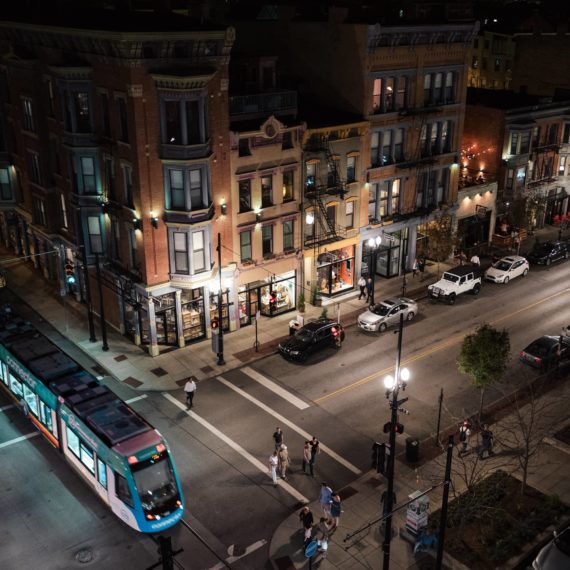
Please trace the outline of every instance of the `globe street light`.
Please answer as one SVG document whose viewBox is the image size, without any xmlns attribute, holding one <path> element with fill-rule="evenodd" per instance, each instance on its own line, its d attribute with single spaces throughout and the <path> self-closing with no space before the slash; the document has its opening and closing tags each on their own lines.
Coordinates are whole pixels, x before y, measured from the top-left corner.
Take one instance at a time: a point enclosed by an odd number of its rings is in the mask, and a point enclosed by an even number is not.
<svg viewBox="0 0 570 570">
<path fill-rule="evenodd" d="M 379 235 L 374 238 L 370 238 L 367 243 L 368 247 L 371 252 L 371 269 L 370 276 L 372 280 L 372 289 L 370 297 L 371 299 L 371 305 L 375 304 L 374 298 L 375 286 L 375 279 L 377 260 L 377 254 L 379 250 L 382 240 L 381 236 Z"/>
<path fill-rule="evenodd" d="M 384 570 L 388 570 L 390 561 L 390 545 L 392 529 L 392 511 L 394 506 L 393 501 L 394 477 L 396 432 L 402 430 L 398 423 L 398 412 L 407 399 L 398 400 L 399 389 L 405 390 L 410 377 L 409 369 L 400 367 L 401 362 L 402 340 L 404 321 L 403 311 L 400 315 L 400 322 L 398 334 L 398 341 L 397 356 L 394 376 L 388 374 L 384 379 L 384 383 L 386 390 L 386 398 L 388 399 L 392 396 L 390 402 L 391 418 L 388 425 L 389 431 L 389 452 L 387 466 L 387 476 L 388 482 L 386 499 L 385 500 L 385 511 L 386 515 L 385 524 L 385 533 L 383 547 Z"/>
</svg>

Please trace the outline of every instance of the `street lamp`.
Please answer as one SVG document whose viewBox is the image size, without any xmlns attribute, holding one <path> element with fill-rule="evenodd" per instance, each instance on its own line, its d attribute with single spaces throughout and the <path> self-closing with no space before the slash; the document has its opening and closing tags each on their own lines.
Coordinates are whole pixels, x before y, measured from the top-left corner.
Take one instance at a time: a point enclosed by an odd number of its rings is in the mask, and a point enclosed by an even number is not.
<svg viewBox="0 0 570 570">
<path fill-rule="evenodd" d="M 381 236 L 379 235 L 374 238 L 370 238 L 367 243 L 368 247 L 371 252 L 371 271 L 370 276 L 372 280 L 371 303 L 369 304 L 374 305 L 375 303 L 374 299 L 375 285 L 375 279 L 377 260 L 377 254 L 379 250 L 382 240 Z"/>
<path fill-rule="evenodd" d="M 389 452 L 387 466 L 387 478 L 388 482 L 386 499 L 385 500 L 385 511 L 386 515 L 385 524 L 385 533 L 383 545 L 383 569 L 388 570 L 390 562 L 390 547 L 392 528 L 392 521 L 394 478 L 396 432 L 401 433 L 402 428 L 398 423 L 398 412 L 401 408 L 401 405 L 406 402 L 408 398 L 398 400 L 399 389 L 405 390 L 410 377 L 409 369 L 400 367 L 401 363 L 402 340 L 404 321 L 403 311 L 400 315 L 400 321 L 398 333 L 398 337 L 397 356 L 394 376 L 389 375 L 384 378 L 384 383 L 386 390 L 386 398 L 389 399 L 389 404 L 391 412 L 391 418 L 388 425 L 389 435 Z"/>
</svg>

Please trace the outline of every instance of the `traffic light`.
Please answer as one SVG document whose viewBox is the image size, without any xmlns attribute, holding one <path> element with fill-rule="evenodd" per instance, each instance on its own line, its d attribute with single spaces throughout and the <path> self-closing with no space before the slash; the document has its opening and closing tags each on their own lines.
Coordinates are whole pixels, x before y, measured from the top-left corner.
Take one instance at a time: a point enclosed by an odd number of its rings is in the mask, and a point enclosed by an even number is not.
<svg viewBox="0 0 570 570">
<path fill-rule="evenodd" d="M 277 306 L 277 294 L 275 291 L 271 291 L 269 295 L 270 311 L 273 313 Z"/>
<path fill-rule="evenodd" d="M 395 432 L 398 434 L 402 434 L 404 431 L 404 425 L 400 423 L 396 422 L 395 427 Z M 386 422 L 383 427 L 383 432 L 386 433 L 390 433 L 392 425 L 392 423 L 390 422 Z"/>
<path fill-rule="evenodd" d="M 218 317 L 214 317 L 211 321 L 211 327 L 212 331 L 217 331 L 219 328 L 219 322 Z"/>
<path fill-rule="evenodd" d="M 70 260 L 66 260 L 65 265 L 65 278 L 66 282 L 68 285 L 72 285 L 76 283 L 76 280 L 74 266 L 73 262 Z"/>
</svg>

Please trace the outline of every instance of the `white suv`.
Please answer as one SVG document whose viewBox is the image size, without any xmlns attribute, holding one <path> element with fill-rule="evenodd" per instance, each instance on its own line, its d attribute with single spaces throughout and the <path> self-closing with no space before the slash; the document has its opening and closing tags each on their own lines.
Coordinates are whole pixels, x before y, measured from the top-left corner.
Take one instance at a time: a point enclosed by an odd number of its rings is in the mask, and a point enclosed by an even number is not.
<svg viewBox="0 0 570 570">
<path fill-rule="evenodd" d="M 432 299 L 445 301 L 449 304 L 454 304 L 457 295 L 467 292 L 478 295 L 480 291 L 482 279 L 481 278 L 481 271 L 479 267 L 474 265 L 457 266 L 443 273 L 441 280 L 428 287 L 428 293 Z"/>
</svg>

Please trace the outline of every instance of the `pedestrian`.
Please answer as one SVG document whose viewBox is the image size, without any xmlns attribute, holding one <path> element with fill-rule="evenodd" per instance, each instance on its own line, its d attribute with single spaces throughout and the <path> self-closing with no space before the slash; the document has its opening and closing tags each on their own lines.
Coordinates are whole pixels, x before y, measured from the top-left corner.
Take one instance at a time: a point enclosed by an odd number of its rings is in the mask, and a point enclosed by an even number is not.
<svg viewBox="0 0 570 570">
<path fill-rule="evenodd" d="M 435 548 L 437 545 L 437 538 L 430 527 L 425 528 L 420 530 L 417 536 L 417 539 L 414 546 L 413 553 L 416 554 L 419 552 L 428 550 L 430 548 Z"/>
<path fill-rule="evenodd" d="M 302 468 L 304 473 L 306 473 L 306 467 L 310 465 L 311 457 L 311 446 L 310 441 L 305 441 L 303 452 Z"/>
<path fill-rule="evenodd" d="M 309 464 L 310 472 L 311 477 L 314 477 L 314 466 L 317 460 L 317 456 L 320 452 L 320 446 L 319 442 L 316 437 L 313 437 L 310 443 L 310 454 L 311 452 Z"/>
<path fill-rule="evenodd" d="M 326 554 L 328 549 L 329 536 L 332 526 L 331 522 L 325 517 L 321 517 L 319 522 L 316 528 L 316 537 L 318 544 L 319 551 L 323 553 L 323 558 L 326 558 Z"/>
<path fill-rule="evenodd" d="M 412 267 L 412 271 L 413 277 L 414 278 L 418 275 L 419 269 L 419 263 L 417 257 L 414 260 Z"/>
<path fill-rule="evenodd" d="M 494 455 L 493 447 L 494 445 L 493 436 L 493 432 L 489 429 L 487 424 L 484 424 L 481 433 L 482 443 L 480 453 L 479 455 L 480 459 L 485 459 L 486 457 L 490 457 Z"/>
<path fill-rule="evenodd" d="M 480 267 L 480 259 L 479 257 L 476 253 L 471 257 L 470 262 L 471 264 Z"/>
<path fill-rule="evenodd" d="M 423 258 L 418 259 L 418 268 L 420 275 L 420 281 L 423 281 L 424 277 L 425 262 L 425 258 L 421 257 Z"/>
<path fill-rule="evenodd" d="M 460 266 L 463 266 L 467 259 L 467 256 L 463 250 L 461 250 L 459 254 L 459 262 Z"/>
<path fill-rule="evenodd" d="M 277 471 L 279 459 L 278 458 L 278 454 L 275 450 L 269 458 L 269 469 L 272 479 L 274 488 L 275 487 L 277 486 Z"/>
<path fill-rule="evenodd" d="M 184 387 L 184 391 L 186 395 L 187 410 L 188 409 L 192 408 L 194 395 L 195 395 L 197 388 L 195 381 L 193 376 L 188 378 L 186 383 Z"/>
<path fill-rule="evenodd" d="M 360 293 L 358 299 L 359 301 L 364 296 L 366 296 L 366 280 L 363 275 L 361 275 L 357 283 L 360 289 Z"/>
<path fill-rule="evenodd" d="M 311 539 L 312 536 L 313 520 L 314 522 L 313 515 L 308 506 L 304 506 L 299 515 L 299 518 L 301 522 L 304 533 L 304 541 L 306 545 Z"/>
<path fill-rule="evenodd" d="M 462 445 L 462 447 L 458 454 L 466 453 L 469 440 L 471 433 L 468 420 L 465 420 L 460 428 L 459 432 L 459 439 Z"/>
<path fill-rule="evenodd" d="M 328 518 L 330 515 L 330 511 L 331 505 L 330 505 L 332 498 L 332 489 L 324 482 L 321 483 L 321 488 L 319 496 L 319 501 L 324 516 Z"/>
<path fill-rule="evenodd" d="M 278 465 L 279 471 L 283 480 L 287 480 L 286 472 L 290 462 L 287 446 L 283 443 L 278 453 Z"/>
<path fill-rule="evenodd" d="M 374 287 L 373 281 L 371 277 L 370 276 L 367 280 L 366 284 L 367 296 L 365 302 L 369 302 L 373 299 Z"/>
<path fill-rule="evenodd" d="M 334 494 L 331 499 L 331 515 L 333 522 L 333 528 L 335 531 L 337 527 L 338 529 L 340 516 L 342 512 L 342 506 L 340 497 L 338 494 Z"/>
<path fill-rule="evenodd" d="M 278 452 L 280 450 L 281 446 L 283 443 L 283 435 L 282 431 L 280 427 L 277 427 L 275 433 L 274 431 L 273 437 L 275 444 L 275 450 Z"/>
</svg>

